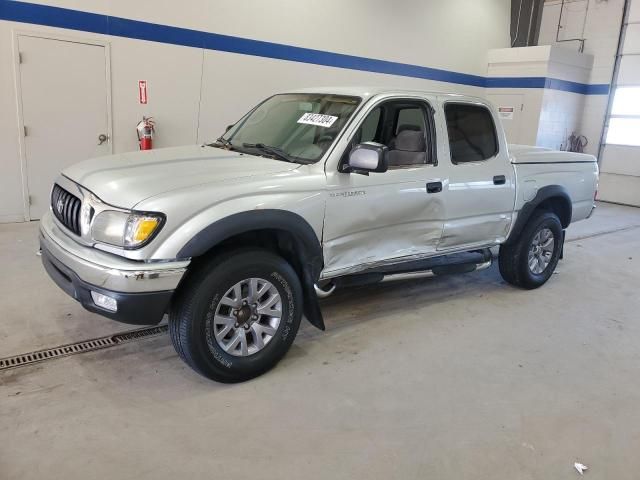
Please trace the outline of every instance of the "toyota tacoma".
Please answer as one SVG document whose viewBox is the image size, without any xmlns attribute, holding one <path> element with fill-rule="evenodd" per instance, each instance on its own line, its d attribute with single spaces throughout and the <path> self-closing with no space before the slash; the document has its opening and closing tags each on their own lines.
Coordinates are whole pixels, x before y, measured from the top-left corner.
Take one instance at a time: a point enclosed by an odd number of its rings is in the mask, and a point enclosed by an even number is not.
<svg viewBox="0 0 640 480">
<path fill-rule="evenodd" d="M 499 246 L 499 271 L 507 283 L 526 289 L 538 288 L 549 279 L 562 255 L 565 228 L 571 223 L 588 218 L 593 210 L 599 170 L 594 156 L 508 144 L 493 105 L 482 99 L 463 95 L 352 87 L 309 89 L 274 95 L 257 105 L 212 143 L 129 153 L 87 160 L 65 169 L 53 184 L 50 211 L 41 219 L 40 240 L 43 265 L 54 281 L 88 310 L 125 323 L 148 325 L 160 323 L 167 313 L 171 340 L 181 358 L 201 375 L 222 382 L 241 382 L 269 370 L 285 355 L 294 340 L 303 315 L 317 328 L 325 329 L 319 300 L 349 286 L 480 270 L 492 264 L 491 247 Z"/>
</svg>

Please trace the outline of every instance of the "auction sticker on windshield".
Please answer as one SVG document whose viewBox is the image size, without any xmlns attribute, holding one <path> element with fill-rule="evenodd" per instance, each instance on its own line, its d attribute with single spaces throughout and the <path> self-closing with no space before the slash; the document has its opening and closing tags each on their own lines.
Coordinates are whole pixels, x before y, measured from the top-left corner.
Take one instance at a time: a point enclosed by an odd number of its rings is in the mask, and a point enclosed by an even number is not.
<svg viewBox="0 0 640 480">
<path fill-rule="evenodd" d="M 306 113 L 296 122 L 302 124 L 307 124 L 319 126 L 327 128 L 327 127 L 331 127 L 334 122 L 338 119 L 338 117 L 330 115 L 311 113 Z"/>
</svg>

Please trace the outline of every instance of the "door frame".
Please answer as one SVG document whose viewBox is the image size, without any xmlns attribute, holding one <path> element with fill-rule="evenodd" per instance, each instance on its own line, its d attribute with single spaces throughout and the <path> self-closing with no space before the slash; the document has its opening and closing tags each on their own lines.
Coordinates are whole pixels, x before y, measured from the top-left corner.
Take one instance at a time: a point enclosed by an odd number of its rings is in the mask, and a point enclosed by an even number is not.
<svg viewBox="0 0 640 480">
<path fill-rule="evenodd" d="M 19 155 L 23 197 L 23 215 L 26 222 L 31 221 L 30 210 L 30 194 L 28 186 L 27 165 L 25 137 L 25 129 L 23 113 L 20 63 L 19 37 L 29 37 L 104 47 L 105 60 L 107 127 L 107 134 L 109 138 L 108 147 L 108 154 L 113 154 L 112 101 L 111 68 L 111 46 L 109 41 L 79 36 L 71 36 L 41 31 L 19 29 L 12 29 L 12 44 L 14 72 L 14 85 L 17 110 Z"/>
</svg>

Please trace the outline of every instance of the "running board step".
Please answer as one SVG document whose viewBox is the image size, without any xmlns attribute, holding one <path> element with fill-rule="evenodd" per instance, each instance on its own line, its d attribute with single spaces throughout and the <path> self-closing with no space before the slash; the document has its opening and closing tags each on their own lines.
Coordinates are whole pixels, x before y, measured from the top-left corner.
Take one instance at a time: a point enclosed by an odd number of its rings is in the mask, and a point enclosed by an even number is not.
<svg viewBox="0 0 640 480">
<path fill-rule="evenodd" d="M 438 266 L 428 270 L 389 274 L 383 276 L 381 282 L 387 282 L 430 277 L 464 273 L 469 273 L 486 269 L 492 265 L 492 260 L 490 259 L 484 262 L 475 264 L 462 264 Z"/>
<path fill-rule="evenodd" d="M 348 287 L 368 285 L 377 283 L 397 281 L 465 273 L 469 273 L 486 269 L 492 265 L 492 257 L 490 252 L 478 252 L 482 254 L 479 261 L 464 263 L 456 263 L 433 265 L 429 268 L 418 270 L 413 269 L 402 271 L 397 268 L 393 271 L 381 272 L 367 272 L 339 277 L 330 282 L 322 288 L 316 284 L 314 287 L 319 299 L 325 298 L 329 296 L 339 287 Z"/>
</svg>

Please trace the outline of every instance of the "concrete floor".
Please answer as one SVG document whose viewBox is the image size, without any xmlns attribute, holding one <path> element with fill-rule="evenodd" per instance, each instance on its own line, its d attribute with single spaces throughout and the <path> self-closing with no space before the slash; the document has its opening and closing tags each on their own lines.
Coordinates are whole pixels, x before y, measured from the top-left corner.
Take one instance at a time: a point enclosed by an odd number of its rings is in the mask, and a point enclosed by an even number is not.
<svg viewBox="0 0 640 480">
<path fill-rule="evenodd" d="M 590 467 L 586 475 L 594 479 L 637 479 L 640 471 L 640 295 L 640 209 L 601 204 L 593 219 L 570 227 L 564 260 L 548 284 L 536 291 L 519 291 L 502 282 L 496 266 L 482 273 L 353 289 L 333 295 L 323 306 L 328 329 L 322 333 L 305 324 L 287 357 L 272 372 L 250 382 L 231 386 L 212 383 L 196 375 L 175 356 L 168 337 L 162 336 L 0 373 L 0 479 L 150 478 L 377 479 L 442 478 L 504 479 L 577 478 L 572 464 L 578 460 Z M 4 268 L 0 281 L 0 357 L 121 331 L 128 328 L 84 311 L 46 279 L 36 256 L 36 224 L 0 225 L 0 260 Z"/>
</svg>

